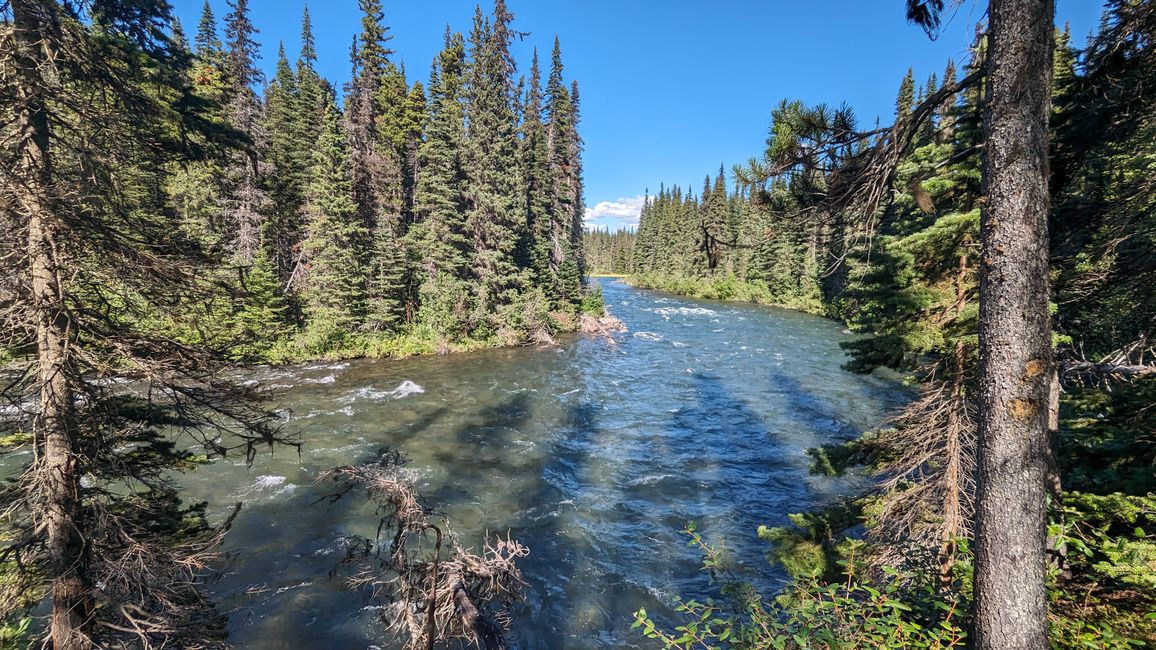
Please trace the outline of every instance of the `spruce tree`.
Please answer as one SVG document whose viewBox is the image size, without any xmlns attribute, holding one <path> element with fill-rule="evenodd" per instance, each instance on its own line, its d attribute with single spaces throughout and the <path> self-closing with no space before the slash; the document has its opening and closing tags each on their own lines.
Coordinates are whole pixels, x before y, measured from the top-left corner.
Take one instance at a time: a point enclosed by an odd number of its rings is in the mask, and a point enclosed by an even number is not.
<svg viewBox="0 0 1156 650">
<path fill-rule="evenodd" d="M 204 1 L 195 39 L 195 55 L 204 62 L 214 62 L 222 53 L 222 44 L 218 32 L 217 22 L 209 0 Z"/>
<path fill-rule="evenodd" d="M 421 171 L 416 197 L 416 221 L 412 237 L 420 264 L 419 272 L 430 282 L 441 274 L 460 279 L 467 277 L 470 242 L 466 234 L 464 193 L 466 178 L 462 160 L 465 135 L 464 93 L 465 43 L 460 33 L 451 34 L 447 28 L 444 48 L 433 63 L 429 84 L 429 114 L 425 140 L 420 147 L 419 158 Z"/>
<path fill-rule="evenodd" d="M 570 105 L 570 129 L 568 138 L 570 145 L 570 185 L 572 189 L 571 208 L 568 230 L 570 242 L 570 261 L 574 267 L 569 273 L 567 283 L 580 289 L 585 280 L 585 259 L 582 248 L 585 211 L 585 202 L 582 155 L 584 144 L 578 129 L 581 117 L 579 86 L 577 80 L 571 80 Z M 573 300 L 577 303 L 581 299 L 576 296 Z"/>
<path fill-rule="evenodd" d="M 224 178 L 224 155 L 215 155 L 173 166 L 167 189 L 174 200 L 174 208 L 179 216 L 181 232 L 208 249 L 215 250 L 225 247 L 226 215 L 222 198 Z M 207 1 L 203 8 L 195 40 L 195 58 L 187 71 L 188 81 L 195 96 L 205 103 L 203 114 L 205 118 L 219 128 L 229 121 L 224 105 L 227 90 L 224 74 L 224 57 L 215 17 Z"/>
<path fill-rule="evenodd" d="M 573 103 L 565 83 L 560 41 L 555 37 L 551 58 L 551 68 L 546 87 L 546 103 L 545 110 L 547 121 L 546 137 L 550 163 L 549 172 L 551 184 L 550 217 L 550 236 L 552 243 L 550 250 L 550 266 L 556 282 L 561 282 L 562 267 L 566 264 L 569 253 L 575 191 L 572 172 L 573 158 L 572 136 L 573 126 Z"/>
<path fill-rule="evenodd" d="M 315 69 L 316 59 L 315 44 L 310 14 L 307 5 L 303 11 L 301 33 L 302 47 L 297 60 L 295 69 L 297 84 L 296 106 L 299 135 L 299 145 L 307 154 L 304 159 L 305 168 L 302 173 L 308 173 L 308 168 L 312 163 L 312 150 L 321 133 L 321 126 L 326 109 L 326 98 L 334 92 L 329 83 L 320 76 Z"/>
<path fill-rule="evenodd" d="M 707 270 L 711 273 L 720 270 L 727 247 L 733 243 L 734 238 L 730 228 L 729 205 L 726 189 L 724 166 L 720 165 L 719 172 L 712 185 L 709 175 L 704 185 L 702 212 L 702 227 L 703 252 L 706 258 Z"/>
<path fill-rule="evenodd" d="M 393 52 L 387 45 L 392 38 L 386 25 L 380 0 L 358 0 L 362 12 L 361 31 L 353 56 L 354 74 L 346 97 L 354 200 L 360 225 L 360 240 L 351 242 L 357 251 L 370 313 L 366 326 L 375 330 L 395 328 L 404 318 L 409 271 L 405 263 L 407 256 L 396 248 L 404 234 L 403 195 L 404 175 L 393 138 L 396 134 L 398 112 L 406 103 L 406 88 L 404 78 L 390 59 Z"/>
<path fill-rule="evenodd" d="M 472 273 L 470 262 L 472 238 L 467 235 L 465 192 L 466 176 L 463 164 L 465 129 L 464 97 L 465 43 L 461 33 L 451 33 L 447 26 L 442 50 L 433 62 L 429 81 L 428 116 L 425 139 L 420 145 L 418 159 L 421 171 L 415 194 L 415 223 L 407 235 L 409 247 L 413 254 L 420 301 L 419 324 L 446 338 L 461 336 L 467 313 L 471 310 L 467 299 L 466 284 Z"/>
<path fill-rule="evenodd" d="M 471 60 L 467 77 L 467 134 L 464 151 L 464 161 L 468 182 L 466 186 L 467 222 L 473 241 L 479 312 L 475 321 L 497 323 L 493 318 L 501 306 L 513 304 L 526 283 L 525 274 L 517 266 L 515 254 L 525 223 L 524 193 L 518 171 L 518 144 L 516 116 L 514 112 L 514 62 L 509 50 L 514 34 L 510 26 L 513 18 L 502 0 L 496 0 L 493 25 L 476 9 L 470 40 Z"/>
<path fill-rule="evenodd" d="M 225 208 L 228 215 L 226 240 L 236 259 L 242 266 L 251 263 L 261 243 L 262 214 L 269 209 L 270 201 L 261 185 L 263 173 L 261 151 L 266 144 L 262 126 L 263 108 L 253 87 L 264 79 L 256 63 L 259 58 L 259 47 L 254 37 L 258 31 L 249 17 L 248 0 L 230 0 L 231 11 L 225 21 L 226 48 L 224 68 L 226 81 L 229 114 L 233 127 L 249 139 L 246 149 L 231 156 L 226 169 Z"/>
<path fill-rule="evenodd" d="M 1 554 L 15 563 L 21 578 L 5 585 L 17 599 L 48 599 L 51 611 L 44 629 L 44 644 L 64 650 L 139 645 L 147 628 L 147 643 L 177 647 L 203 647 L 220 621 L 203 597 L 197 559 L 216 539 L 199 508 L 182 506 L 170 477 L 190 456 L 182 450 L 198 445 L 214 456 L 239 447 L 251 454 L 255 442 L 273 442 L 274 435 L 240 389 L 222 380 L 224 369 L 215 351 L 175 339 L 169 332 L 193 325 L 192 314 L 213 298 L 204 279 L 205 252 L 183 235 L 164 191 L 172 168 L 224 141 L 203 101 L 189 85 L 188 56 L 164 35 L 171 20 L 166 2 L 59 3 L 40 0 L 11 0 L 1 36 L 7 58 L 0 70 L 0 96 L 21 98 L 4 108 L 14 125 L 0 140 L 0 203 L 8 241 L 18 242 L 20 255 L 4 259 L 16 290 L 0 301 L 0 348 L 23 351 L 0 395 L 6 403 L 29 404 L 32 412 L 0 423 L 32 433 L 36 454 L 2 489 L 7 528 Z M 130 371 L 147 390 L 129 390 L 110 379 Z M 180 433 L 195 439 L 173 443 Z M 232 431 L 242 439 L 219 436 Z"/>
<path fill-rule="evenodd" d="M 375 228 L 378 222 L 384 220 L 396 228 L 399 224 L 399 208 L 395 200 L 400 190 L 401 177 L 399 164 L 384 141 L 378 127 L 385 113 L 381 103 L 383 86 L 393 67 L 389 57 L 394 53 L 387 46 L 392 37 L 383 22 L 384 16 L 380 0 L 358 0 L 362 15 L 360 36 L 354 39 L 355 46 L 352 52 L 353 76 L 346 91 L 346 117 L 350 141 L 353 172 L 354 194 L 359 217 L 368 232 Z"/>
<path fill-rule="evenodd" d="M 556 240 L 550 212 L 552 186 L 550 176 L 550 161 L 546 127 L 542 119 L 543 104 L 538 54 L 535 48 L 533 55 L 528 85 L 523 106 L 521 154 L 521 165 L 525 181 L 526 200 L 526 243 L 528 263 L 538 284 L 545 287 L 552 301 L 556 303 L 561 299 L 561 289 L 558 285 L 557 271 L 551 263 L 556 256 L 553 249 L 566 243 Z"/>
<path fill-rule="evenodd" d="M 901 83 L 896 101 L 896 109 L 895 116 L 897 121 L 906 118 L 911 114 L 915 101 L 915 89 L 914 84 L 913 69 L 909 68 Z"/>
<path fill-rule="evenodd" d="M 307 218 L 307 232 L 303 247 L 306 272 L 303 282 L 302 294 L 308 327 L 326 338 L 340 333 L 353 331 L 362 323 L 366 309 L 366 295 L 364 262 L 357 245 L 367 238 L 364 225 L 357 214 L 357 206 L 354 200 L 350 161 L 351 153 L 339 111 L 332 97 L 327 102 L 320 137 L 314 150 L 314 157 L 308 193 Z"/>
<path fill-rule="evenodd" d="M 269 214 L 263 229 L 263 247 L 276 270 L 276 275 L 283 283 L 289 281 L 297 256 L 294 251 L 302 236 L 305 193 L 314 142 L 308 140 L 305 123 L 311 116 L 302 112 L 301 91 L 297 75 L 291 66 L 282 46 L 279 50 L 276 72 L 266 91 L 264 129 L 268 139 L 267 157 L 269 172 L 264 179 L 270 202 Z"/>
</svg>

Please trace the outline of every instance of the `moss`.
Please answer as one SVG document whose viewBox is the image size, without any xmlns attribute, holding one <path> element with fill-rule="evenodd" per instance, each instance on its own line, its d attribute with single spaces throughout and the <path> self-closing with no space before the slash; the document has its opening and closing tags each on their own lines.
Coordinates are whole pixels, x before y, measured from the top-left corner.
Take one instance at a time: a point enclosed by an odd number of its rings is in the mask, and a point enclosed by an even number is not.
<svg viewBox="0 0 1156 650">
<path fill-rule="evenodd" d="M 0 450 L 7 448 L 12 448 L 30 444 L 33 440 L 33 436 L 31 432 L 19 431 L 10 434 L 0 436 Z"/>
</svg>

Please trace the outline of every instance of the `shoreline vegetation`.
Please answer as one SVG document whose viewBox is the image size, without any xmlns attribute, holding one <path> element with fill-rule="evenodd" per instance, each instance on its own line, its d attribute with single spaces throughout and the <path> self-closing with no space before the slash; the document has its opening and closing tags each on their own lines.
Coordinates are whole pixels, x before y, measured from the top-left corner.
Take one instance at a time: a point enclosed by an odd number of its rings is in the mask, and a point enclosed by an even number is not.
<svg viewBox="0 0 1156 650">
<path fill-rule="evenodd" d="M 410 331 L 397 333 L 340 333 L 325 341 L 322 348 L 307 331 L 274 341 L 259 356 L 251 357 L 238 364 L 243 366 L 260 365 L 288 365 L 318 361 L 341 361 L 361 359 L 373 359 L 378 360 L 467 353 L 484 350 L 555 344 L 555 338 L 562 335 L 597 332 L 589 323 L 618 321 L 601 303 L 600 293 L 592 292 L 593 298 L 584 303 L 584 310 L 574 314 L 563 312 L 547 313 L 537 329 L 521 332 L 511 330 L 503 333 L 504 337 L 450 339 L 427 328 L 416 328 Z"/>
<path fill-rule="evenodd" d="M 621 278 L 624 283 L 637 288 L 653 290 L 694 298 L 753 304 L 763 306 L 780 308 L 828 318 L 846 324 L 845 322 L 830 314 L 827 306 L 818 300 L 799 298 L 782 300 L 773 295 L 766 285 L 744 281 L 733 275 L 709 277 L 696 277 L 681 275 L 645 274 L 605 276 Z"/>
</svg>

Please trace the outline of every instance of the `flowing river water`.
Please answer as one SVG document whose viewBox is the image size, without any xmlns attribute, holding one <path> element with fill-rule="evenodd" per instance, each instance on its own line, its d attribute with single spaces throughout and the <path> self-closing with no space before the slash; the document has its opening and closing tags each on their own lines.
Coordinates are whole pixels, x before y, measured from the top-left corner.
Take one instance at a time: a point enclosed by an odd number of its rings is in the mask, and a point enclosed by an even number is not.
<svg viewBox="0 0 1156 650">
<path fill-rule="evenodd" d="M 630 629 L 631 613 L 642 606 L 661 616 L 674 596 L 703 596 L 708 590 L 699 555 L 679 532 L 689 520 L 712 542 L 725 541 L 755 583 L 772 591 L 783 577 L 763 560 L 765 545 L 755 537 L 758 524 L 783 525 L 789 513 L 810 509 L 854 488 L 856 477 L 837 479 L 810 476 L 805 448 L 851 438 L 884 419 L 887 408 L 904 399 L 902 389 L 881 377 L 852 375 L 839 367 L 846 359 L 838 344 L 849 338 L 836 323 L 790 311 L 666 296 L 603 280 L 606 303 L 631 329 L 611 342 L 599 337 L 566 337 L 557 347 L 498 350 L 436 358 L 330 363 L 258 371 L 257 379 L 276 390 L 289 430 L 298 432 L 304 445 L 300 456 L 287 448 L 259 455 L 251 466 L 227 459 L 180 477 L 189 500 L 208 500 L 219 518 L 238 500 L 246 503 L 225 545 L 232 556 L 226 575 L 212 587 L 230 617 L 231 641 L 240 648 L 389 648 L 368 595 L 350 591 L 331 572 L 343 556 L 340 540 L 349 534 L 373 535 L 377 520 L 369 506 L 354 500 L 318 504 L 328 488 L 315 482 L 318 473 L 333 466 L 364 462 L 385 446 L 402 451 L 420 474 L 420 490 L 452 523 L 464 542 L 475 546 L 487 531 L 509 532 L 532 550 L 522 564 L 528 585 L 526 602 L 516 608 L 511 640 L 519 649 L 640 647 L 644 640 Z"/>
</svg>

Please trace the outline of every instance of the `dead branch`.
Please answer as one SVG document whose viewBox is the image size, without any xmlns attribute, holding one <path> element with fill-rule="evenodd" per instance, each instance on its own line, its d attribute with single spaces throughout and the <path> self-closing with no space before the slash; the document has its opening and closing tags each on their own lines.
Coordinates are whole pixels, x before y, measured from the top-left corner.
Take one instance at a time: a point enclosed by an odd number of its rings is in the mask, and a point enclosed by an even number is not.
<svg viewBox="0 0 1156 650">
<path fill-rule="evenodd" d="M 509 608 L 521 599 L 526 584 L 516 562 L 529 554 L 529 549 L 510 537 L 487 539 L 480 555 L 462 546 L 444 519 L 423 506 L 416 490 L 417 473 L 404 467 L 404 457 L 398 452 L 385 450 L 369 465 L 337 467 L 320 475 L 318 481 L 334 483 L 337 489 L 325 499 L 331 503 L 360 490 L 377 505 L 380 518 L 375 538 L 350 538 L 346 557 L 338 568 L 349 572 L 348 583 L 353 588 L 365 589 L 387 605 L 380 616 L 385 628 L 411 650 L 432 649 L 434 644 L 456 640 L 493 650 L 507 647 L 504 636 L 511 623 Z M 423 551 L 422 544 L 430 530 L 436 535 L 432 553 Z"/>
</svg>

